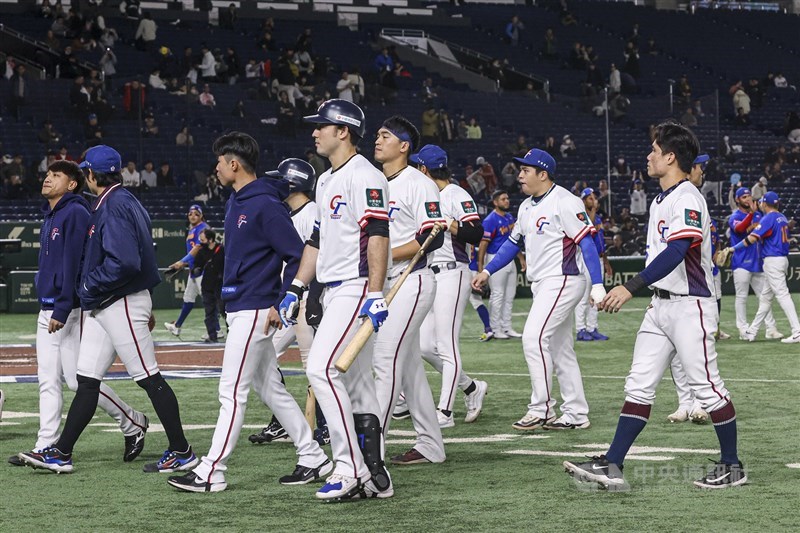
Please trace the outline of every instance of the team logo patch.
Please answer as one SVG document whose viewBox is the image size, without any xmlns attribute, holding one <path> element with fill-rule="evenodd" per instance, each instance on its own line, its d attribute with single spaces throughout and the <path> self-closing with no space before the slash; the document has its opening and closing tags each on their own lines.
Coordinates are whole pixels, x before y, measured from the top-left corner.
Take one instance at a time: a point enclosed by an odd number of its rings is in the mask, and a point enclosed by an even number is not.
<svg viewBox="0 0 800 533">
<path fill-rule="evenodd" d="M 576 215 L 578 219 L 579 220 L 586 225 L 590 225 L 590 223 L 588 215 L 584 212 L 580 212 L 576 214 Z"/>
<path fill-rule="evenodd" d="M 366 191 L 367 207 L 376 208 L 380 208 L 384 207 L 383 193 L 384 192 L 380 189 L 367 188 Z"/>
<path fill-rule="evenodd" d="M 441 218 L 441 213 L 440 206 L 439 202 L 426 202 L 425 207 L 426 213 L 429 218 Z"/>
<path fill-rule="evenodd" d="M 91 239 L 95 231 L 96 226 L 94 224 L 89 228 L 88 233 L 88 237 Z"/>
<path fill-rule="evenodd" d="M 465 214 L 469 214 L 476 213 L 477 211 L 474 202 L 470 201 L 464 201 L 466 202 L 461 202 L 461 205 L 463 210 Z"/>
<path fill-rule="evenodd" d="M 394 201 L 389 201 L 388 217 L 391 223 L 392 222 L 394 221 L 394 214 L 396 211 L 400 211 L 400 207 L 396 207 L 396 202 Z"/>
<path fill-rule="evenodd" d="M 329 217 L 334 220 L 337 220 L 342 218 L 340 211 L 342 207 L 348 205 L 343 199 L 342 195 L 335 195 L 331 200 L 330 204 L 330 208 L 332 212 Z"/>
<path fill-rule="evenodd" d="M 701 216 L 700 212 L 695 210 L 689 209 L 685 209 L 685 222 L 686 226 L 701 228 Z"/>
<path fill-rule="evenodd" d="M 59 230 L 58 228 L 53 228 L 51 232 L 51 240 L 55 241 L 58 236 L 60 235 Z"/>
<path fill-rule="evenodd" d="M 542 235 L 540 234 L 544 234 L 544 229 L 546 225 L 550 224 L 546 219 L 546 217 L 540 217 L 536 222 L 537 231 L 536 233 Z"/>
<path fill-rule="evenodd" d="M 660 220 L 657 225 L 657 229 L 659 233 L 660 237 L 660 242 L 667 243 L 666 236 L 669 231 L 669 227 L 664 220 Z"/>
<path fill-rule="evenodd" d="M 247 223 L 246 216 L 247 215 L 242 214 L 240 215 L 239 216 L 237 222 L 237 228 L 241 228 L 242 226 L 243 225 Z"/>
</svg>

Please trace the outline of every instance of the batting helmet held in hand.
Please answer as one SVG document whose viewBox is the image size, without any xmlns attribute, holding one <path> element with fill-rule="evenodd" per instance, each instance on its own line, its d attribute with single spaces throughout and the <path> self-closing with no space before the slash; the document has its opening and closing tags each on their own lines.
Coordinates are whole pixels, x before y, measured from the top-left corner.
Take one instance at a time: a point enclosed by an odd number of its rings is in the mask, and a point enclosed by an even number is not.
<svg viewBox="0 0 800 533">
<path fill-rule="evenodd" d="M 269 177 L 278 178 L 288 183 L 290 192 L 308 192 L 312 190 L 315 184 L 316 177 L 314 168 L 307 162 L 301 159 L 295 158 L 289 158 L 282 161 L 278 166 L 277 170 L 266 172 L 265 175 Z"/>
<path fill-rule="evenodd" d="M 356 135 L 360 138 L 363 138 L 365 131 L 365 116 L 363 110 L 357 105 L 352 102 L 341 99 L 330 99 L 321 104 L 316 115 L 304 116 L 304 122 L 319 124 L 333 124 L 347 126 Z"/>
</svg>

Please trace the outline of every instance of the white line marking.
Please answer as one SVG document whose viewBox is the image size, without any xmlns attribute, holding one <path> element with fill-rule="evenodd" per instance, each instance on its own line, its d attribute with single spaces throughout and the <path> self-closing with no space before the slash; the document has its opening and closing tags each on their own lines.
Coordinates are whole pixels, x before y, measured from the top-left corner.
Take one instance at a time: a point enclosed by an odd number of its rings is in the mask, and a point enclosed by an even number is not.
<svg viewBox="0 0 800 533">
<path fill-rule="evenodd" d="M 215 425 L 203 424 L 188 424 L 183 426 L 183 430 L 204 430 L 215 429 Z M 110 423 L 95 423 L 90 425 L 94 427 L 114 428 L 112 429 L 104 429 L 103 432 L 118 432 L 119 428 L 118 424 Z M 148 433 L 163 433 L 165 428 L 160 424 L 151 423 L 148 429 Z M 258 425 L 247 424 L 242 426 L 243 429 L 261 429 L 266 426 L 264 424 Z M 291 440 L 285 438 L 286 442 L 291 442 Z"/>
<path fill-rule="evenodd" d="M 443 441 L 446 444 L 479 443 L 489 443 L 506 442 L 519 437 L 512 435 L 491 435 L 484 437 L 458 438 L 444 438 Z M 416 439 L 391 439 L 386 440 L 386 444 L 394 444 L 413 445 L 416 443 Z"/>
<path fill-rule="evenodd" d="M 800 469 L 800 463 L 790 463 L 785 465 L 789 468 L 796 469 Z"/>
<path fill-rule="evenodd" d="M 727 378 L 725 382 L 741 382 L 764 383 L 799 383 L 800 379 L 768 379 L 746 378 Z M 481 376 L 514 377 L 529 377 L 529 373 L 512 373 L 490 372 L 471 372 L 470 375 Z M 583 379 L 596 379 L 619 380 L 624 380 L 627 376 L 590 375 L 589 375 L 584 375 Z M 664 376 L 661 381 L 671 381 L 671 378 Z M 428 371 L 427 374 L 439 374 L 435 371 Z"/>
<path fill-rule="evenodd" d="M 3 418 L 6 419 L 29 418 L 38 418 L 39 414 L 36 412 L 23 412 L 7 411 L 3 411 Z"/>
<path fill-rule="evenodd" d="M 17 422 L 0 422 L 0 426 L 10 426 L 21 425 L 21 423 Z"/>
<path fill-rule="evenodd" d="M 640 446 L 632 446 L 629 453 L 634 454 L 665 453 L 686 453 L 709 454 L 715 454 L 719 453 L 719 449 L 700 449 L 682 448 L 662 447 Z M 605 443 L 592 443 L 590 444 L 577 444 L 572 446 L 576 448 L 595 449 L 600 449 L 607 450 L 611 444 Z"/>
<path fill-rule="evenodd" d="M 576 453 L 566 452 L 561 452 L 537 450 L 512 450 L 501 452 L 505 454 L 520 455 L 544 456 L 557 457 L 576 457 Z M 646 456 L 628 455 L 626 457 L 626 461 L 630 460 L 653 461 L 667 461 L 675 459 L 671 456 Z"/>
</svg>

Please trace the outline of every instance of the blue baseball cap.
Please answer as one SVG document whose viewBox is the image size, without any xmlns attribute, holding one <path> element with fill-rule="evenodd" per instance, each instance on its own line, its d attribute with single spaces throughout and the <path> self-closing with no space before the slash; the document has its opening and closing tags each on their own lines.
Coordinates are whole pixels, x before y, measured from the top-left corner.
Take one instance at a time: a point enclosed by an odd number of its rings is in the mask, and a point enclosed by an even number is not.
<svg viewBox="0 0 800 533">
<path fill-rule="evenodd" d="M 423 165 L 430 169 L 436 169 L 445 168 L 448 163 L 448 157 L 446 152 L 441 147 L 431 144 L 427 144 L 419 152 L 410 156 L 409 161 L 418 165 Z"/>
<path fill-rule="evenodd" d="M 735 197 L 738 201 L 742 196 L 746 195 L 750 195 L 752 194 L 750 189 L 746 187 L 739 187 L 736 191 L 735 193 Z"/>
<path fill-rule="evenodd" d="M 590 195 L 595 193 L 594 189 L 590 188 L 586 188 L 584 189 L 583 189 L 580 195 L 580 199 L 584 199 Z"/>
<path fill-rule="evenodd" d="M 552 178 L 556 172 L 556 163 L 553 157 L 548 153 L 542 150 L 534 148 L 528 151 L 526 155 L 522 158 L 515 157 L 514 160 L 522 165 L 536 167 L 548 171 Z"/>
<path fill-rule="evenodd" d="M 97 172 L 109 173 L 120 172 L 122 168 L 121 156 L 116 150 L 106 145 L 99 145 L 89 149 L 84 156 L 84 161 L 78 165 L 81 168 L 87 168 Z"/>
<path fill-rule="evenodd" d="M 769 191 L 762 197 L 761 201 L 769 205 L 774 206 L 779 203 L 780 199 L 777 193 L 773 191 Z"/>
<path fill-rule="evenodd" d="M 189 208 L 188 212 L 190 213 L 192 211 L 197 211 L 202 217 L 203 213 L 202 208 L 199 204 L 192 204 Z"/>
<path fill-rule="evenodd" d="M 693 163 L 693 165 L 705 165 L 710 160 L 710 156 L 707 154 L 699 154 L 695 159 Z"/>
</svg>

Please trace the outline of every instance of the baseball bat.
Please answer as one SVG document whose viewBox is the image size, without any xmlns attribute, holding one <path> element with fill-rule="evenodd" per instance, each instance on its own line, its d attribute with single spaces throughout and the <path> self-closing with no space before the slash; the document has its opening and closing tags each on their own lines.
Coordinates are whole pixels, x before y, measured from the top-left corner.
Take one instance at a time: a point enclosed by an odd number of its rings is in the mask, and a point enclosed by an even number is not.
<svg viewBox="0 0 800 533">
<path fill-rule="evenodd" d="M 374 331 L 371 320 L 367 319 L 361 325 L 353 338 L 348 344 L 340 356 L 336 360 L 335 367 L 339 372 L 346 373 Z M 442 229 L 443 227 L 440 223 L 436 223 L 428 236 L 396 282 L 390 289 L 384 298 L 388 307 L 397 293 L 419 260 L 420 260 L 431 243 Z"/>
<path fill-rule="evenodd" d="M 305 408 L 305 417 L 313 433 L 316 420 L 316 408 L 315 410 L 316 401 L 315 394 L 310 384 L 307 389 L 307 398 Z"/>
</svg>

